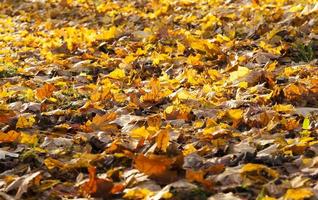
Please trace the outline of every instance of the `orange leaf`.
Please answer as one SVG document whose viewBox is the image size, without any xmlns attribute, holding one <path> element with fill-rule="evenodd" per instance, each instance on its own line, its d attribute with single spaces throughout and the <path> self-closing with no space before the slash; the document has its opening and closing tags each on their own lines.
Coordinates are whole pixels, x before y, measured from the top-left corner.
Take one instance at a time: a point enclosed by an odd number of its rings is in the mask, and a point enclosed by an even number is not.
<svg viewBox="0 0 318 200">
<path fill-rule="evenodd" d="M 107 197 L 111 195 L 110 193 L 113 187 L 113 185 L 112 181 L 105 179 L 101 179 L 97 177 L 96 176 L 96 168 L 94 167 L 90 167 L 88 168 L 89 174 L 89 181 L 82 185 L 81 189 L 82 193 L 86 196 L 99 197 Z"/>
<path fill-rule="evenodd" d="M 163 130 L 161 131 L 160 131 L 156 138 L 157 148 L 163 151 L 164 152 L 166 152 L 166 150 L 169 144 L 170 136 L 168 130 Z"/>
<path fill-rule="evenodd" d="M 116 119 L 117 116 L 116 113 L 112 112 L 113 113 L 109 113 L 102 115 L 96 115 L 92 120 L 91 128 L 95 129 L 96 130 L 100 130 L 104 131 L 109 130 L 117 130 L 117 126 L 108 123 Z"/>
<path fill-rule="evenodd" d="M 204 177 L 206 173 L 202 170 L 195 171 L 193 170 L 187 170 L 186 173 L 186 178 L 190 181 L 194 181 L 202 184 L 205 188 L 210 189 L 212 188 L 213 184 L 213 182 L 209 180 L 206 180 Z"/>
<path fill-rule="evenodd" d="M 163 97 L 163 93 L 161 91 L 160 81 L 156 78 L 153 78 L 149 83 L 151 90 L 150 92 L 145 94 L 145 95 L 141 97 L 141 100 L 144 102 L 148 102 L 155 103 L 160 101 Z"/>
<path fill-rule="evenodd" d="M 139 154 L 135 159 L 135 167 L 140 171 L 148 175 L 159 175 L 165 172 L 175 160 L 175 159 L 159 155 L 153 155 L 145 156 L 141 154 Z"/>
<path fill-rule="evenodd" d="M 126 186 L 124 184 L 118 183 L 120 184 L 115 184 L 112 189 L 111 192 L 113 194 L 121 193 L 125 188 Z"/>
<path fill-rule="evenodd" d="M 200 183 L 200 182 L 204 181 L 204 178 L 205 172 L 201 170 L 196 171 L 192 170 L 187 170 L 186 173 L 186 178 L 191 181 L 195 181 Z"/>
<path fill-rule="evenodd" d="M 54 90 L 55 90 L 55 88 L 53 84 L 46 84 L 41 87 L 37 89 L 36 90 L 36 97 L 40 100 L 42 100 L 46 98 L 51 96 L 52 95 Z"/>
<path fill-rule="evenodd" d="M 7 123 L 16 115 L 12 112 L 8 113 L 6 113 L 0 114 L 0 123 Z"/>
<path fill-rule="evenodd" d="M 21 134 L 15 131 L 12 130 L 7 133 L 0 132 L 0 142 L 12 142 L 16 141 L 19 137 L 20 135 Z"/>
<path fill-rule="evenodd" d="M 296 99 L 303 95 L 306 95 L 308 91 L 307 90 L 304 86 L 300 85 L 299 86 L 294 84 L 291 84 L 287 86 L 283 89 L 284 95 L 287 99 L 292 100 Z"/>
</svg>

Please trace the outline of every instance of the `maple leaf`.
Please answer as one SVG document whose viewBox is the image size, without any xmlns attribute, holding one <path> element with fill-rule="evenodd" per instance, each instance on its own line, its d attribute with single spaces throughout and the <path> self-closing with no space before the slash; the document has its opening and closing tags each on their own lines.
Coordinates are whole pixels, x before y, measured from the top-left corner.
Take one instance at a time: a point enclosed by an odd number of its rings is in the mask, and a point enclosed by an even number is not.
<svg viewBox="0 0 318 200">
<path fill-rule="evenodd" d="M 35 93 L 36 92 L 35 94 L 38 99 L 41 100 L 46 99 L 44 98 L 50 97 L 53 93 L 55 89 L 54 85 L 52 84 L 44 84 L 43 86 L 37 89 L 36 89 Z"/>
<path fill-rule="evenodd" d="M 35 122 L 34 116 L 33 118 L 32 116 L 28 117 L 20 116 L 18 119 L 18 120 L 16 124 L 16 128 L 28 128 L 32 127 Z"/>
<path fill-rule="evenodd" d="M 171 164 L 175 162 L 175 160 L 174 158 L 170 158 L 163 156 L 151 154 L 151 155 L 144 156 L 143 154 L 139 154 L 134 160 L 135 164 L 135 167 L 142 172 L 148 175 L 159 175 L 165 172 L 171 165 Z"/>
<path fill-rule="evenodd" d="M 106 130 L 113 131 L 117 131 L 117 126 L 110 124 L 111 121 L 115 120 L 117 116 L 116 113 L 112 112 L 111 113 L 107 113 L 103 115 L 97 115 L 93 118 L 91 123 L 90 126 L 91 127 L 94 129 L 99 130 L 108 131 Z"/>
<path fill-rule="evenodd" d="M 169 131 L 165 129 L 166 130 L 162 130 L 158 133 L 156 138 L 157 148 L 164 152 L 166 152 L 167 146 L 168 148 L 170 138 Z"/>
<path fill-rule="evenodd" d="M 314 194 L 312 190 L 308 188 L 296 188 L 294 189 L 288 189 L 285 195 L 284 194 L 284 199 L 289 200 L 300 200 L 312 197 Z"/>
<path fill-rule="evenodd" d="M 148 137 L 150 134 L 148 130 L 143 126 L 139 128 L 137 128 L 133 130 L 132 131 L 130 135 L 131 135 L 131 137 L 137 138 L 141 138 L 141 137 L 145 138 L 149 138 Z"/>
<path fill-rule="evenodd" d="M 101 179 L 97 177 L 96 176 L 96 168 L 94 167 L 89 167 L 88 170 L 89 174 L 89 178 L 88 182 L 84 183 L 81 187 L 81 192 L 86 196 L 91 195 L 89 196 L 96 197 L 101 197 L 105 198 L 110 196 L 112 194 L 110 193 L 114 185 L 112 181 L 107 179 Z"/>
<path fill-rule="evenodd" d="M 20 137 L 20 133 L 17 132 L 13 130 L 9 131 L 8 133 L 4 133 L 0 131 L 0 142 L 11 142 L 18 141 L 16 140 Z"/>
</svg>

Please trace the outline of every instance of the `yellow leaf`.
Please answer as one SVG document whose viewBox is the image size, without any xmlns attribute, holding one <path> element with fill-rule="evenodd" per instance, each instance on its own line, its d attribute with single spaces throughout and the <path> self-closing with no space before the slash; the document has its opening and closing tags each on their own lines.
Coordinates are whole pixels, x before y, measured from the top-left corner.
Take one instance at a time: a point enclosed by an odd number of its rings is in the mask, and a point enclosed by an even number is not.
<svg viewBox="0 0 318 200">
<path fill-rule="evenodd" d="M 278 63 L 277 61 L 272 62 L 274 63 L 266 64 L 267 65 L 263 68 L 267 69 L 265 70 L 271 72 L 275 70 Z"/>
<path fill-rule="evenodd" d="M 157 148 L 163 151 L 164 152 L 166 152 L 166 150 L 169 144 L 170 136 L 168 130 L 163 130 L 161 131 L 160 131 L 156 138 Z"/>
<path fill-rule="evenodd" d="M 134 199 L 132 200 L 139 199 L 146 199 L 146 198 L 154 195 L 154 192 L 150 191 L 149 189 L 143 188 L 136 188 L 132 189 L 129 189 L 123 197 L 126 199 Z"/>
<path fill-rule="evenodd" d="M 187 62 L 188 64 L 196 66 L 196 65 L 200 65 L 203 63 L 199 60 L 201 60 L 201 56 L 202 55 L 198 54 L 194 56 L 192 55 L 191 55 L 187 58 Z"/>
<path fill-rule="evenodd" d="M 125 71 L 122 69 L 116 68 L 115 70 L 108 74 L 108 77 L 115 79 L 121 79 L 125 78 Z"/>
<path fill-rule="evenodd" d="M 22 116 L 21 115 L 18 119 L 18 120 L 16 124 L 16 128 L 28 128 L 32 127 L 35 122 L 35 121 L 34 117 L 31 116 L 27 118 Z"/>
<path fill-rule="evenodd" d="M 230 73 L 230 77 L 229 80 L 233 82 L 234 81 L 238 79 L 247 75 L 250 71 L 248 68 L 244 67 L 238 67 L 238 70 Z"/>
<path fill-rule="evenodd" d="M 246 89 L 248 86 L 248 82 L 244 81 L 242 82 L 241 82 L 237 85 L 241 88 Z"/>
<path fill-rule="evenodd" d="M 217 70 L 213 69 L 209 69 L 208 72 L 209 75 L 212 80 L 217 80 L 221 78 L 222 76 L 222 74 Z"/>
<path fill-rule="evenodd" d="M 232 110 L 228 110 L 228 113 L 231 119 L 236 120 L 240 120 L 242 118 L 243 114 L 243 110 L 239 109 L 230 109 Z"/>
<path fill-rule="evenodd" d="M 142 138 L 147 138 L 150 134 L 146 128 L 144 127 L 146 126 L 141 126 L 143 127 L 137 128 L 133 130 L 132 131 L 130 135 L 132 136 L 130 137 L 136 138 L 140 138 L 144 137 Z"/>
<path fill-rule="evenodd" d="M 268 176 L 273 178 L 277 178 L 279 176 L 278 172 L 264 165 L 261 164 L 257 164 L 249 163 L 245 165 L 241 168 L 241 173 L 245 174 L 250 173 L 256 173 L 255 175 L 263 176 L 264 173 L 266 173 L 266 177 L 268 177 Z"/>
<path fill-rule="evenodd" d="M 289 104 L 278 104 L 274 106 L 273 105 L 273 109 L 278 112 L 290 112 L 294 110 L 294 109 L 293 105 Z"/>
<path fill-rule="evenodd" d="M 182 100 L 194 99 L 195 97 L 195 96 L 186 90 L 181 90 L 181 91 L 177 93 L 178 98 Z"/>
<path fill-rule="evenodd" d="M 183 52 L 184 52 L 186 48 L 185 47 L 182 43 L 178 42 L 177 43 L 177 50 L 178 54 L 183 54 Z"/>
<path fill-rule="evenodd" d="M 310 128 L 310 121 L 308 117 L 306 117 L 303 122 L 302 128 L 306 130 L 309 130 Z"/>
<path fill-rule="evenodd" d="M 49 170 L 51 170 L 55 168 L 64 169 L 66 165 L 62 162 L 58 160 L 51 158 L 47 158 L 43 161 L 45 165 Z"/>
<path fill-rule="evenodd" d="M 20 138 L 20 143 L 25 144 L 35 145 L 38 141 L 38 138 L 36 134 L 33 134 L 21 133 Z"/>
<path fill-rule="evenodd" d="M 126 56 L 123 61 L 124 61 L 124 63 L 128 64 L 134 62 L 132 61 L 136 60 L 136 56 L 132 54 L 131 54 L 127 56 Z"/>
<path fill-rule="evenodd" d="M 119 32 L 119 29 L 115 26 L 111 26 L 109 30 L 102 29 L 101 33 L 98 38 L 98 39 L 102 40 L 106 40 L 116 37 Z"/>
<path fill-rule="evenodd" d="M 261 41 L 259 45 L 259 46 L 268 52 L 272 54 L 278 55 L 282 55 L 281 54 L 282 47 L 281 46 L 275 47 L 271 46 L 273 45 L 267 44 L 263 41 Z"/>
<path fill-rule="evenodd" d="M 309 198 L 313 196 L 314 194 L 311 189 L 307 188 L 296 188 L 294 189 L 288 189 L 285 195 L 284 196 L 284 200 L 301 200 Z"/>
<path fill-rule="evenodd" d="M 183 151 L 183 155 L 186 156 L 197 151 L 197 149 L 192 145 L 194 144 L 188 144 L 186 145 L 185 146 Z"/>
</svg>

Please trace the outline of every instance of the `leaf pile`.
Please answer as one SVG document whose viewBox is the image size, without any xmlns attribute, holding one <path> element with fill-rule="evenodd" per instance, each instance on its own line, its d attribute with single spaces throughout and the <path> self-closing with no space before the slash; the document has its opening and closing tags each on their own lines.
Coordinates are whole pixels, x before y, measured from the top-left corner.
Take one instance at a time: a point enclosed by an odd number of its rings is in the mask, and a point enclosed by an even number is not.
<svg viewBox="0 0 318 200">
<path fill-rule="evenodd" d="M 130 1 L 72 0 L 3 0 L 0 7 L 0 197 L 6 199 L 62 199 L 85 198 L 120 199 L 256 199 L 260 200 L 279 199 L 294 200 L 318 198 L 318 87 L 318 2 L 314 0 L 137 0 Z"/>
</svg>

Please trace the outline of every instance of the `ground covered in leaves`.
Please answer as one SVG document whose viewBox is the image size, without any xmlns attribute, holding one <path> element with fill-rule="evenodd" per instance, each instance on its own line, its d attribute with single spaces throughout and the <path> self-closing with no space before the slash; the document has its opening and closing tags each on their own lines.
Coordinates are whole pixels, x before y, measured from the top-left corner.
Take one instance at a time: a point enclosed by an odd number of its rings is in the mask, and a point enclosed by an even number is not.
<svg viewBox="0 0 318 200">
<path fill-rule="evenodd" d="M 0 199 L 69 199 L 76 198 L 176 200 L 181 199 L 254 199 L 263 200 L 284 199 L 289 200 L 318 199 L 318 68 L 316 59 L 318 55 L 318 3 L 313 0 L 154 0 L 111 1 L 97 0 L 2 0 L 0 6 Z"/>
</svg>

